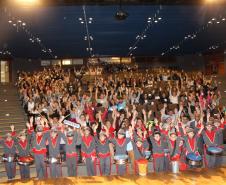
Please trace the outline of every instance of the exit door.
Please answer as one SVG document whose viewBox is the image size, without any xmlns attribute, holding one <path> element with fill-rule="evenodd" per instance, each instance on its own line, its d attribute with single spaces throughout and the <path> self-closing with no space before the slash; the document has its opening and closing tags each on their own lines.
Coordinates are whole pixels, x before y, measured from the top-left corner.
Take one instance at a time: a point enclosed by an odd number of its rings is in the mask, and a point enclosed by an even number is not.
<svg viewBox="0 0 226 185">
<path fill-rule="evenodd" d="M 1 75 L 1 80 L 0 78 L 1 81 L 0 82 L 3 83 L 9 83 L 9 62 L 7 61 L 0 61 L 0 65 Z"/>
</svg>

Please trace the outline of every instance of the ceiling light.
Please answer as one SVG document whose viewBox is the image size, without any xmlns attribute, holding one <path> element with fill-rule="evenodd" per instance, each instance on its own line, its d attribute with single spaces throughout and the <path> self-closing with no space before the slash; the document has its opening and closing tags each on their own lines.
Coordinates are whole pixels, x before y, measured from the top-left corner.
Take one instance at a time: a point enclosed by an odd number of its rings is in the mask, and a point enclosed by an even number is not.
<svg viewBox="0 0 226 185">
<path fill-rule="evenodd" d="M 16 26 L 15 22 L 13 25 L 14 26 Z"/>
<path fill-rule="evenodd" d="M 22 26 L 26 26 L 26 23 L 24 22 L 23 21 Z"/>
<path fill-rule="evenodd" d="M 80 21 L 82 21 L 82 18 L 77 19 Z"/>
<path fill-rule="evenodd" d="M 163 18 L 159 17 L 158 20 L 161 20 Z"/>
<path fill-rule="evenodd" d="M 225 21 L 225 18 L 222 18 L 222 21 Z"/>
<path fill-rule="evenodd" d="M 221 22 L 218 21 L 215 23 L 219 24 Z"/>
<path fill-rule="evenodd" d="M 4 115 L 7 116 L 7 117 L 11 115 L 8 113 Z"/>
<path fill-rule="evenodd" d="M 17 22 L 21 23 L 23 21 L 19 20 Z"/>
<path fill-rule="evenodd" d="M 57 59 L 57 56 L 54 56 L 55 59 Z"/>
<path fill-rule="evenodd" d="M 129 14 L 123 10 L 122 9 L 121 4 L 120 7 L 118 11 L 117 11 L 115 15 L 115 19 L 120 21 L 125 20 L 128 16 Z"/>
<path fill-rule="evenodd" d="M 156 20 L 153 22 L 158 23 L 158 21 Z"/>
<path fill-rule="evenodd" d="M 151 20 L 153 18 L 149 17 L 148 20 Z"/>
<path fill-rule="evenodd" d="M 91 22 L 93 21 L 88 21 L 89 24 L 93 23 Z"/>
<path fill-rule="evenodd" d="M 9 100 L 6 99 L 3 101 L 7 102 Z"/>
<path fill-rule="evenodd" d="M 146 22 L 150 23 L 152 21 L 149 20 Z"/>
<path fill-rule="evenodd" d="M 12 21 L 10 20 L 7 22 L 12 23 Z"/>
<path fill-rule="evenodd" d="M 84 21 L 81 21 L 81 24 L 84 24 Z"/>
<path fill-rule="evenodd" d="M 88 19 L 92 21 L 94 19 L 91 17 Z"/>
<path fill-rule="evenodd" d="M 217 20 L 215 19 L 217 18 L 212 18 L 213 21 Z"/>
<path fill-rule="evenodd" d="M 212 22 L 210 21 L 207 23 L 212 24 Z"/>
</svg>

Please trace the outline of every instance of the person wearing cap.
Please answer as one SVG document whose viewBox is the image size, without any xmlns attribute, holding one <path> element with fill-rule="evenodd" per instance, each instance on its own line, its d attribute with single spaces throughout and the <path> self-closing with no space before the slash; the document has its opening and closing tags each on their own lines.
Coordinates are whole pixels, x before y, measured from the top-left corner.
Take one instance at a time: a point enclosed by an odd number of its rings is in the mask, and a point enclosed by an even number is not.
<svg viewBox="0 0 226 185">
<path fill-rule="evenodd" d="M 76 146 L 79 145 L 81 145 L 81 136 L 80 132 L 79 132 L 75 130 L 68 130 L 66 133 L 66 137 L 63 133 L 62 137 L 66 144 L 65 145 L 66 157 L 67 173 L 69 177 L 73 177 L 77 176 L 77 170 L 78 154 L 76 150 Z"/>
<path fill-rule="evenodd" d="M 32 151 L 34 154 L 35 164 L 37 176 L 38 179 L 42 179 L 47 177 L 46 165 L 45 162 L 47 149 L 46 147 L 46 143 L 48 136 L 49 132 L 43 133 L 43 128 L 41 125 L 37 125 L 35 130 L 36 132 L 30 130 L 32 130 L 31 126 L 30 128 L 28 123 L 27 125 L 29 131 L 27 132 L 31 133 L 31 137 L 32 137 L 31 141 Z"/>
<path fill-rule="evenodd" d="M 0 145 L 4 146 L 3 147 L 3 159 L 5 166 L 6 173 L 9 181 L 15 178 L 16 172 L 16 164 L 14 158 L 15 160 L 16 152 L 16 144 L 12 137 L 15 136 L 15 132 L 11 132 L 13 133 L 8 133 L 6 134 L 4 139 L 2 138 L 0 138 Z M 10 160 L 11 158 L 13 159 L 12 161 Z"/>
<path fill-rule="evenodd" d="M 90 127 L 85 127 L 83 130 L 82 136 L 81 151 L 82 156 L 84 163 L 85 161 L 87 171 L 87 175 L 90 176 L 95 176 L 96 174 L 96 143 L 94 138 L 91 134 L 91 130 Z"/>
<path fill-rule="evenodd" d="M 149 150 L 149 144 L 146 138 L 143 138 L 143 139 L 139 137 L 138 138 L 133 140 L 132 142 L 133 146 L 134 158 L 135 158 L 134 163 L 134 169 L 135 175 L 138 171 L 137 161 L 141 159 L 145 159 L 146 157 L 145 152 Z"/>
<path fill-rule="evenodd" d="M 186 156 L 191 153 L 193 153 L 197 156 L 201 156 L 200 151 L 200 147 L 199 149 L 198 143 L 199 139 L 204 128 L 204 125 L 202 124 L 200 129 L 196 135 L 195 132 L 193 128 L 189 127 L 185 128 L 185 125 L 183 125 L 184 137 L 183 135 L 184 142 L 184 146 L 185 156 Z"/>
<path fill-rule="evenodd" d="M 109 176 L 111 173 L 111 157 L 110 148 L 109 144 L 110 144 L 108 137 L 109 139 L 109 133 L 107 127 L 103 125 L 104 129 L 105 127 L 105 132 L 101 131 L 100 133 L 96 133 L 96 129 L 97 127 L 94 128 L 94 136 L 96 143 L 96 145 L 97 155 L 100 162 L 100 175 Z"/>
<path fill-rule="evenodd" d="M 127 149 L 128 151 L 127 147 L 130 142 L 131 144 L 131 140 L 130 138 L 126 138 L 126 132 L 122 129 L 120 129 L 117 133 L 117 138 L 110 139 L 110 141 L 115 147 L 115 156 L 126 155 L 127 155 Z M 125 165 L 117 165 L 116 163 L 116 171 L 118 175 L 125 175 L 127 172 L 127 167 L 126 163 Z"/>
<path fill-rule="evenodd" d="M 208 154 L 208 152 L 206 152 L 209 147 L 218 147 L 223 148 L 223 141 L 222 134 L 221 130 L 217 130 L 214 128 L 214 124 L 212 121 L 208 121 L 206 124 L 205 129 L 202 133 L 203 138 L 205 146 L 204 145 L 205 149 L 204 151 L 205 157 L 205 163 L 208 168 L 213 168 L 219 166 L 221 161 L 221 156 L 211 155 Z"/>
<path fill-rule="evenodd" d="M 153 161 L 153 167 L 155 172 L 160 172 L 169 170 L 166 168 L 170 165 L 166 164 L 168 163 L 168 159 L 167 158 L 168 154 L 166 152 L 168 148 L 167 149 L 167 144 L 165 140 L 161 135 L 161 134 L 158 130 L 154 131 L 153 136 L 151 134 L 150 139 L 152 145 Z"/>
<path fill-rule="evenodd" d="M 16 142 L 17 153 L 18 157 L 26 157 L 30 155 L 30 143 L 31 139 L 30 135 L 26 135 L 25 129 L 24 131 L 19 132 L 18 137 L 13 137 L 15 142 Z M 30 166 L 28 165 L 21 165 L 19 166 L 21 179 L 26 179 L 30 178 Z M 12 134 L 13 133 L 15 133 L 13 124 L 11 127 Z"/>
<path fill-rule="evenodd" d="M 167 142 L 167 147 L 169 150 L 169 160 L 172 161 L 180 161 L 181 159 L 181 155 L 183 143 L 183 141 L 181 137 L 179 137 L 180 133 L 179 134 L 179 129 L 178 126 L 176 130 L 176 128 L 172 128 L 169 133 L 169 137 L 168 135 L 166 142 Z"/>
<path fill-rule="evenodd" d="M 48 155 L 50 170 L 50 177 L 53 178 L 61 177 L 62 175 L 61 159 L 60 150 L 60 145 L 61 139 L 63 134 L 60 132 L 58 132 L 58 130 L 56 126 L 53 126 L 50 131 L 50 135 L 49 133 L 47 138 L 48 144 Z M 51 159 L 57 159 L 55 160 L 59 162 L 52 162 L 51 164 Z"/>
</svg>

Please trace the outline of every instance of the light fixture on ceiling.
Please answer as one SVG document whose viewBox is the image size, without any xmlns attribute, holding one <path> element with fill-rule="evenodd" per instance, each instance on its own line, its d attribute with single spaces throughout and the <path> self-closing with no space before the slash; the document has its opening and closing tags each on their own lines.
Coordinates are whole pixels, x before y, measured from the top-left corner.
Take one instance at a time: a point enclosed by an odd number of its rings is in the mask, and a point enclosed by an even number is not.
<svg viewBox="0 0 226 185">
<path fill-rule="evenodd" d="M 120 0 L 119 7 L 119 8 L 116 13 L 115 15 L 115 19 L 119 21 L 125 20 L 129 15 L 127 12 L 122 9 L 122 0 Z"/>
</svg>

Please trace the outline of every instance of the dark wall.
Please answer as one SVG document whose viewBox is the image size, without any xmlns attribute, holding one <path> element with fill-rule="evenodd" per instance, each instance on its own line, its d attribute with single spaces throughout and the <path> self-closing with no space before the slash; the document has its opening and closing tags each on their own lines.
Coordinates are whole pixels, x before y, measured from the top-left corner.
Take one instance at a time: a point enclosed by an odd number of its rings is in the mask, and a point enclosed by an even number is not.
<svg viewBox="0 0 226 185">
<path fill-rule="evenodd" d="M 43 69 L 43 67 L 39 64 L 41 64 L 40 60 L 28 59 L 23 59 L 17 58 L 13 60 L 11 64 L 12 77 L 12 81 L 15 82 L 17 76 L 17 72 L 18 70 L 21 71 L 31 72 L 36 71 Z"/>
<path fill-rule="evenodd" d="M 182 69 L 186 71 L 200 71 L 204 70 L 205 66 L 204 56 L 191 55 L 187 55 L 189 56 L 168 57 L 138 57 L 137 56 L 136 61 L 141 69 L 151 68 L 160 67 L 164 67 L 176 69 L 180 70 Z"/>
</svg>

